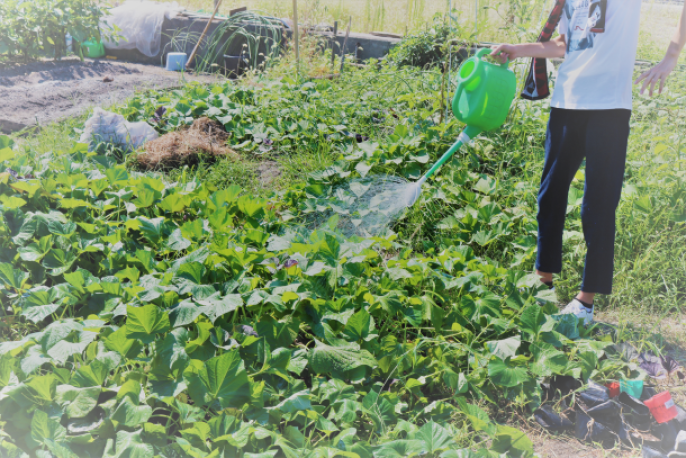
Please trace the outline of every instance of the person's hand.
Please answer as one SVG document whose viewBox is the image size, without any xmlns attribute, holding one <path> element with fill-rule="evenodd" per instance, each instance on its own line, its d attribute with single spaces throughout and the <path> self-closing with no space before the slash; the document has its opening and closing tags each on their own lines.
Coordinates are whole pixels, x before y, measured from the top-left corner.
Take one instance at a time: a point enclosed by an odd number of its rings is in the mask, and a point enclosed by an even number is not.
<svg viewBox="0 0 686 458">
<path fill-rule="evenodd" d="M 493 50 L 490 55 L 496 60 L 501 63 L 505 63 L 507 60 L 512 61 L 522 56 L 517 53 L 518 48 L 517 45 L 506 44 L 502 44 L 492 47 Z"/>
<path fill-rule="evenodd" d="M 666 56 L 662 61 L 649 70 L 645 72 L 636 80 L 634 84 L 638 84 L 643 80 L 643 86 L 641 87 L 640 94 L 643 94 L 646 88 L 650 85 L 649 95 L 653 97 L 655 86 L 659 83 L 658 93 L 662 93 L 668 77 L 675 67 L 678 59 L 675 57 Z"/>
</svg>

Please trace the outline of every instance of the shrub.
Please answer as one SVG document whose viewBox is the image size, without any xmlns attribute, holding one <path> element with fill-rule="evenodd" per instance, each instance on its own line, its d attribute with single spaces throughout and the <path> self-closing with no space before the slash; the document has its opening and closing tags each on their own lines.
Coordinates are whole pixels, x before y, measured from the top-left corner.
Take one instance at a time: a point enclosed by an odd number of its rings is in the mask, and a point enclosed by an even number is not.
<svg viewBox="0 0 686 458">
<path fill-rule="evenodd" d="M 405 37 L 396 47 L 391 50 L 388 56 L 388 60 L 398 66 L 402 66 L 433 67 L 443 61 L 447 51 L 447 45 L 451 39 L 456 38 L 462 35 L 460 27 L 456 22 L 450 23 L 444 20 L 443 15 L 436 15 L 433 19 L 433 26 L 419 33 Z"/>
<path fill-rule="evenodd" d="M 23 56 L 25 61 L 46 55 L 54 55 L 57 60 L 67 53 L 65 35 L 69 34 L 78 42 L 83 42 L 91 38 L 100 39 L 101 35 L 99 23 L 105 12 L 105 8 L 93 0 L 35 0 L 31 1 L 15 0 L 5 0 L 0 3 L 0 54 L 19 55 Z"/>
</svg>

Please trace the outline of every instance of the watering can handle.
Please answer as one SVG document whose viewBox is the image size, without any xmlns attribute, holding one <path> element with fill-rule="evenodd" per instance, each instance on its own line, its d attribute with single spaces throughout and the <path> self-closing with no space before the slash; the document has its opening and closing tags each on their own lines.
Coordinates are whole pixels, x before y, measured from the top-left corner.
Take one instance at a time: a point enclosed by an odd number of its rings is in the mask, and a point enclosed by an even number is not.
<svg viewBox="0 0 686 458">
<path fill-rule="evenodd" d="M 483 48 L 479 50 L 478 50 L 476 54 L 476 57 L 480 59 L 481 58 L 486 55 L 491 54 L 492 50 L 488 48 Z M 509 67 L 508 66 L 510 62 L 508 57 L 505 62 L 501 64 L 501 67 L 505 68 Z"/>
</svg>

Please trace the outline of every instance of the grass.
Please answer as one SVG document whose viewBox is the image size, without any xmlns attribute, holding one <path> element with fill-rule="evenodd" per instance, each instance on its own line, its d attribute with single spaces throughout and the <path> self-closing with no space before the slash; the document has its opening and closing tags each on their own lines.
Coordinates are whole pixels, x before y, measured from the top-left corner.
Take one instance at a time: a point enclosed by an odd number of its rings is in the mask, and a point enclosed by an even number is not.
<svg viewBox="0 0 686 458">
<path fill-rule="evenodd" d="M 344 29 L 352 18 L 352 31 L 361 32 L 384 31 L 401 34 L 426 27 L 433 15 L 446 15 L 451 3 L 456 25 L 469 34 L 474 34 L 479 41 L 498 42 L 504 41 L 517 42 L 535 39 L 547 15 L 548 2 L 541 0 L 526 2 L 519 0 L 503 1 L 493 0 L 299 0 L 299 22 L 306 25 L 325 24 L 333 25 L 334 20 L 339 22 L 339 29 Z M 638 55 L 640 59 L 655 61 L 661 59 L 674 33 L 682 5 L 645 0 L 642 7 L 641 37 Z M 220 7 L 220 13 L 228 14 L 231 9 L 243 6 L 275 17 L 292 18 L 292 2 L 288 0 L 225 0 Z M 213 0 L 180 0 L 178 4 L 192 11 L 212 11 Z M 477 1 L 479 10 L 477 23 L 475 23 Z"/>
</svg>

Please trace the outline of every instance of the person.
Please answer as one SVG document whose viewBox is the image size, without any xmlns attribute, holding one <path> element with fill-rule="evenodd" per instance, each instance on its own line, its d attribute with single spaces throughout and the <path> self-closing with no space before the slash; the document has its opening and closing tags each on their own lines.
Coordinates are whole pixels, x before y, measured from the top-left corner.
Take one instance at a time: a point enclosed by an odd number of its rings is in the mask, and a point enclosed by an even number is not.
<svg viewBox="0 0 686 458">
<path fill-rule="evenodd" d="M 583 278 L 580 291 L 561 313 L 575 315 L 587 324 L 593 321 L 595 294 L 611 294 L 614 267 L 615 213 L 620 199 L 623 182 L 632 105 L 632 81 L 638 43 L 641 6 L 641 0 L 556 0 L 556 5 L 538 43 L 502 44 L 494 47 L 491 55 L 500 62 L 526 57 L 534 58 L 530 75 L 525 88 L 524 98 L 539 99 L 548 96 L 547 78 L 543 88 L 538 79 L 547 77 L 545 58 L 565 58 L 559 69 L 553 93 L 545 143 L 545 159 L 538 197 L 538 249 L 535 269 L 542 282 L 553 288 L 553 274 L 561 272 L 563 235 L 569 187 L 584 158 L 586 162 L 584 195 L 581 211 L 583 230 L 587 248 Z M 648 88 L 651 97 L 657 87 L 662 92 L 668 77 L 675 67 L 686 40 L 686 3 L 674 36 L 662 61 L 641 75 L 634 84 L 642 83 L 641 94 Z M 558 21 L 559 36 L 550 40 Z"/>
</svg>

